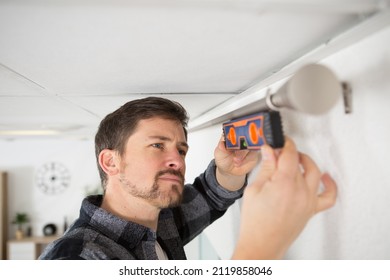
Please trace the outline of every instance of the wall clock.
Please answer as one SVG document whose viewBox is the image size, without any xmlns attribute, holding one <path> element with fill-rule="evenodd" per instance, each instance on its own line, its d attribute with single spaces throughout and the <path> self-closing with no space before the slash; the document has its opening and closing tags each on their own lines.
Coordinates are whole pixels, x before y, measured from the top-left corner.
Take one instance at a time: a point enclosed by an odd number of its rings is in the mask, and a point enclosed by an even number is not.
<svg viewBox="0 0 390 280">
<path fill-rule="evenodd" d="M 44 193 L 49 194 L 58 194 L 62 192 L 69 186 L 70 182 L 70 177 L 71 179 L 70 173 L 66 166 L 58 162 L 48 162 L 40 167 L 37 171 L 36 176 L 36 181 L 37 185 Z"/>
</svg>

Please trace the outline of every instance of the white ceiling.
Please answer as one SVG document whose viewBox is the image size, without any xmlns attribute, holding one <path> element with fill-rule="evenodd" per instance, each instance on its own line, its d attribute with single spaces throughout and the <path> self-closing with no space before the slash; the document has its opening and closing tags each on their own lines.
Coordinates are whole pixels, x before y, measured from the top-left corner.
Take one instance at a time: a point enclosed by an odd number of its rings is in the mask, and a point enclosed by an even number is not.
<svg viewBox="0 0 390 280">
<path fill-rule="evenodd" d="M 126 0 L 0 0 L 0 139 L 17 139 L 21 137 L 44 137 L 43 133 L 62 132 L 52 137 L 67 137 L 88 138 L 93 137 L 101 118 L 127 101 L 149 95 L 162 95 L 181 102 L 188 110 L 193 121 L 226 100 L 239 96 L 248 89 L 290 64 L 317 47 L 326 43 L 388 8 L 389 1 L 359 0 L 241 0 Z"/>
</svg>

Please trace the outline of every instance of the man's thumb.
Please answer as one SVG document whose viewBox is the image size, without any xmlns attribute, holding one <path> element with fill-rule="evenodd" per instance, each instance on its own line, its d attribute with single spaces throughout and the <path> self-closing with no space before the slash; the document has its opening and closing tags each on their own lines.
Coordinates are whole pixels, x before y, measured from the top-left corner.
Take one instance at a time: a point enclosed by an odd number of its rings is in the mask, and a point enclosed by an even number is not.
<svg viewBox="0 0 390 280">
<path fill-rule="evenodd" d="M 255 184 L 258 186 L 261 186 L 267 181 L 271 178 L 276 168 L 276 156 L 274 151 L 270 146 L 266 145 L 265 145 L 261 147 L 261 161 L 259 171 L 255 180 Z"/>
</svg>

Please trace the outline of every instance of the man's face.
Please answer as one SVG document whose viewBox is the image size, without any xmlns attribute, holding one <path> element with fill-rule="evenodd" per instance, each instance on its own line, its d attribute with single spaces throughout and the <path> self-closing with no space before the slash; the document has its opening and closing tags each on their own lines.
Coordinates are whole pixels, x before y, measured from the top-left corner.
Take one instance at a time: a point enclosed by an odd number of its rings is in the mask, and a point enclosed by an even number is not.
<svg viewBox="0 0 390 280">
<path fill-rule="evenodd" d="M 146 119 L 139 122 L 134 133 L 129 137 L 124 154 L 121 161 L 120 172 L 120 182 L 127 192 L 136 197 L 146 200 L 152 205 L 160 209 L 175 206 L 180 204 L 184 185 L 185 165 L 185 158 L 188 148 L 183 128 L 179 122 L 155 117 L 155 118 Z"/>
</svg>

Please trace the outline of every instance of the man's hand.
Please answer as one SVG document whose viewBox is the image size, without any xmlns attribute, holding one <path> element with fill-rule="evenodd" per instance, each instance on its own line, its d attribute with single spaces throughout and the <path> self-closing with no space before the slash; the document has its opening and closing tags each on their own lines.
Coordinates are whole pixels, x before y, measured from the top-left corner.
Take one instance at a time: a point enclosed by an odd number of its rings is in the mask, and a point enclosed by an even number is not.
<svg viewBox="0 0 390 280">
<path fill-rule="evenodd" d="M 240 233 L 236 249 L 233 255 L 233 259 L 277 259 L 282 258 L 287 250 L 304 228 L 309 219 L 315 214 L 333 206 L 336 200 L 337 188 L 333 179 L 327 174 L 322 174 L 313 160 L 297 151 L 294 143 L 290 139 L 286 139 L 285 145 L 278 156 L 269 146 L 262 146 L 262 160 L 259 173 L 252 183 L 247 187 L 244 193 L 241 215 Z M 319 187 L 321 180 L 325 188 L 320 194 Z"/>
<path fill-rule="evenodd" d="M 240 150 L 234 151 L 226 149 L 225 144 L 222 137 L 216 148 L 214 153 L 215 161 L 217 168 L 216 172 L 217 180 L 221 186 L 231 191 L 235 191 L 241 188 L 244 184 L 246 175 L 255 167 L 259 160 L 259 155 L 260 155 L 258 151 Z"/>
</svg>

